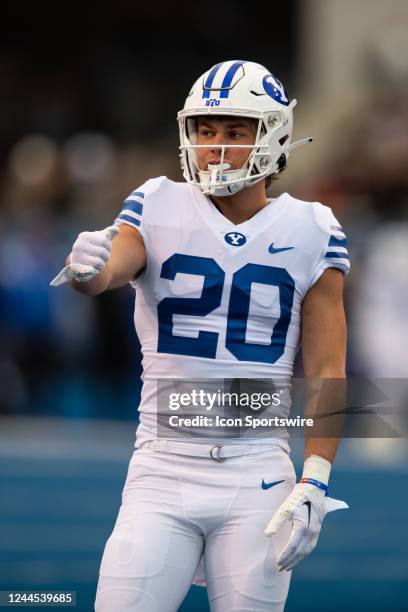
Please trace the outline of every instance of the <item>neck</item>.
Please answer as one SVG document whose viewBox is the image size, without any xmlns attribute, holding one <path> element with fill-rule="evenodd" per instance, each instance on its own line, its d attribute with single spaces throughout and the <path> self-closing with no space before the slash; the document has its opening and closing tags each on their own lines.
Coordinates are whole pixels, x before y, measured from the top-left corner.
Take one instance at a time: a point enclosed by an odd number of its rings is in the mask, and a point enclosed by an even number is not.
<svg viewBox="0 0 408 612">
<path fill-rule="evenodd" d="M 246 188 L 230 196 L 211 196 L 212 201 L 226 218 L 235 224 L 239 224 L 245 222 L 267 205 L 268 201 L 265 190 L 265 181 L 261 181 L 254 185 Z"/>
</svg>

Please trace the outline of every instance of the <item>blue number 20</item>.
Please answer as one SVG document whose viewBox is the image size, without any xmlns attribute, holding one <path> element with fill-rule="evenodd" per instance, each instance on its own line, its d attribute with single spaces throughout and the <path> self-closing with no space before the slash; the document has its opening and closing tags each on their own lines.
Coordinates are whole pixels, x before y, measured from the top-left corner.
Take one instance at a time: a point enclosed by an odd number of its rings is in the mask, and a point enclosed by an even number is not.
<svg viewBox="0 0 408 612">
<path fill-rule="evenodd" d="M 251 361 L 267 363 L 274 363 L 281 357 L 284 351 L 291 314 L 295 284 L 293 279 L 284 268 L 253 264 L 247 264 L 233 274 L 227 321 L 226 348 L 240 361 Z M 204 276 L 204 285 L 200 298 L 164 298 L 158 305 L 158 352 L 212 358 L 216 356 L 218 332 L 199 331 L 197 339 L 172 335 L 173 315 L 180 314 L 195 316 L 205 316 L 220 306 L 225 275 L 214 259 L 180 254 L 176 253 L 162 264 L 161 277 L 173 281 L 177 273 L 184 273 Z M 270 344 L 247 343 L 245 339 L 250 303 L 251 286 L 253 282 L 269 285 L 277 286 L 279 290 L 280 316 L 273 329 Z"/>
</svg>

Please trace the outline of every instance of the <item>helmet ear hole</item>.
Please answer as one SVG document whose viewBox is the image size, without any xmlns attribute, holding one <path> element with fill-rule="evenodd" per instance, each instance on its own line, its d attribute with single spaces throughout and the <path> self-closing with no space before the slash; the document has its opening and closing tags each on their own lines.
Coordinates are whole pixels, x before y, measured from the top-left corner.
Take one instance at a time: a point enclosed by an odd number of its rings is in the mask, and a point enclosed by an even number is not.
<svg viewBox="0 0 408 612">
<path fill-rule="evenodd" d="M 287 158 L 285 153 L 282 153 L 282 154 L 277 161 L 277 168 L 276 172 L 278 173 L 284 170 L 287 164 Z"/>
<path fill-rule="evenodd" d="M 279 142 L 282 147 L 287 140 L 288 140 L 289 136 L 289 134 L 287 134 L 285 135 L 279 139 Z"/>
</svg>

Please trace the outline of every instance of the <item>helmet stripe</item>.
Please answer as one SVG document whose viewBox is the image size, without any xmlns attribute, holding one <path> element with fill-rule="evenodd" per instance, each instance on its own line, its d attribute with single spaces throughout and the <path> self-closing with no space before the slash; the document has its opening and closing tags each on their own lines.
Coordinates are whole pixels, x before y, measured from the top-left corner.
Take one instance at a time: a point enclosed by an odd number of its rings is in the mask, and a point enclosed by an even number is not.
<svg viewBox="0 0 408 612">
<path fill-rule="evenodd" d="M 238 61 L 233 63 L 230 67 L 226 73 L 222 82 L 221 87 L 220 98 L 228 98 L 229 94 L 229 88 L 234 77 L 238 69 L 243 65 L 244 61 Z"/>
<path fill-rule="evenodd" d="M 209 98 L 210 96 L 210 92 L 213 81 L 218 71 L 224 63 L 225 62 L 221 62 L 213 67 L 208 75 L 206 82 L 204 84 L 204 89 L 203 93 L 202 98 Z"/>
</svg>

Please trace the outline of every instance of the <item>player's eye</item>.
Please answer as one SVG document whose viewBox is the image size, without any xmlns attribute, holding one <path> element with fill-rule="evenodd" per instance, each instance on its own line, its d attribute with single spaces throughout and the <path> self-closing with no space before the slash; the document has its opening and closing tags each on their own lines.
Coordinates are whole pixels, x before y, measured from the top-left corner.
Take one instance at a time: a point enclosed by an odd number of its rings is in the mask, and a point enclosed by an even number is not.
<svg viewBox="0 0 408 612">
<path fill-rule="evenodd" d="M 239 139 L 245 136 L 244 135 L 242 132 L 241 132 L 237 130 L 231 130 L 229 133 L 229 137 L 232 139 Z"/>
<path fill-rule="evenodd" d="M 208 138 L 212 137 L 214 135 L 214 131 L 206 128 L 200 128 L 199 131 L 199 135 L 203 137 Z"/>
</svg>

